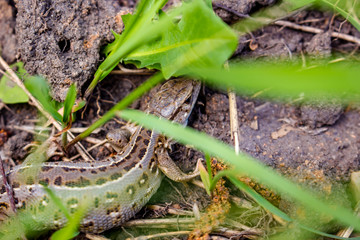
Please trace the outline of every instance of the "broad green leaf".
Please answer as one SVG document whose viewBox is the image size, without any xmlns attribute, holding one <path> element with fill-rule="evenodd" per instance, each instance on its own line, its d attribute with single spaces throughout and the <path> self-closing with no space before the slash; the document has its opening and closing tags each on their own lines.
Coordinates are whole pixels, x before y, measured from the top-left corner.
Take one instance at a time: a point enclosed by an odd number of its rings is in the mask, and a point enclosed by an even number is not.
<svg viewBox="0 0 360 240">
<path fill-rule="evenodd" d="M 210 0 L 203 0 L 206 5 L 210 8 L 212 9 L 212 1 Z"/>
<path fill-rule="evenodd" d="M 135 11 L 135 14 L 127 19 L 128 24 L 120 36 L 116 35 L 115 41 L 105 50 L 108 54 L 107 58 L 101 64 L 95 74 L 93 80 L 86 91 L 85 96 L 89 95 L 98 82 L 105 78 L 122 59 L 132 51 L 141 45 L 158 37 L 162 31 L 166 30 L 171 23 L 171 19 L 163 18 L 156 25 L 152 24 L 152 20 L 160 9 L 166 2 L 166 0 L 141 0 L 138 5 Z M 174 15 L 179 15 L 176 11 Z"/>
<path fill-rule="evenodd" d="M 1 79 L 0 80 L 0 100 L 7 104 L 21 103 L 28 102 L 29 99 L 26 93 L 15 83 L 6 76 L 8 75 L 3 75 Z M 23 67 L 23 63 L 21 62 L 17 62 L 11 66 L 11 68 L 16 67 L 17 67 L 17 69 L 16 74 L 17 74 L 19 78 L 21 78 L 25 77 L 26 73 L 25 69 Z"/>
<path fill-rule="evenodd" d="M 71 85 L 69 89 L 68 90 L 67 95 L 64 102 L 64 108 L 63 119 L 63 123 L 68 123 L 69 119 L 70 119 L 70 115 L 72 112 L 72 108 L 74 105 L 76 98 L 76 90 L 75 85 Z"/>
<path fill-rule="evenodd" d="M 180 75 L 184 67 L 189 66 L 221 66 L 231 55 L 235 49 L 237 44 L 237 38 L 234 32 L 201 0 L 195 0 L 189 3 L 184 3 L 184 5 L 191 5 L 191 7 L 185 7 L 180 21 L 167 31 L 163 31 L 160 39 L 143 45 L 142 47 L 138 48 L 125 58 L 125 62 L 129 63 L 133 63 L 140 68 L 145 67 L 161 69 L 166 79 L 175 74 Z"/>
<path fill-rule="evenodd" d="M 193 146 L 197 149 L 222 159 L 232 165 L 239 174 L 245 174 L 255 179 L 261 183 L 299 202 L 310 209 L 324 214 L 330 216 L 347 225 L 351 226 L 360 231 L 360 219 L 353 214 L 350 210 L 341 206 L 336 206 L 321 200 L 308 191 L 302 188 L 261 163 L 257 160 L 245 154 L 236 155 L 233 148 L 203 133 L 197 132 L 189 128 L 184 128 L 177 124 L 172 123 L 168 121 L 158 119 L 154 116 L 133 110 L 124 110 L 120 112 L 119 116 L 125 119 L 135 121 L 147 128 L 152 129 L 171 137 L 184 144 L 189 144 Z"/>
<path fill-rule="evenodd" d="M 95 74 L 93 79 L 84 96 L 88 96 L 97 83 L 107 76 L 116 65 L 139 47 L 149 43 L 149 46 L 158 44 L 155 40 L 162 36 L 168 36 L 168 40 L 161 38 L 160 43 L 172 39 L 170 43 L 174 44 L 174 38 L 167 33 L 174 34 L 179 37 L 179 32 L 183 33 L 181 37 L 198 30 L 198 34 L 192 34 L 189 38 L 182 38 L 174 45 L 160 45 L 170 50 L 163 52 L 167 49 L 159 49 L 151 54 L 157 53 L 158 60 L 146 63 L 151 67 L 160 68 L 160 64 L 165 64 L 164 74 L 167 77 L 174 73 L 181 74 L 180 70 L 185 66 L 192 64 L 199 66 L 204 66 L 203 64 L 213 64 L 218 65 L 223 63 L 231 54 L 234 50 L 237 42 L 235 34 L 200 0 L 195 0 L 173 9 L 166 14 L 157 15 L 160 9 L 166 1 L 142 0 L 137 8 L 136 13 L 127 19 L 127 24 L 124 31 L 121 35 L 116 37 L 116 41 L 109 46 L 105 51 L 109 54 Z M 138 59 L 128 59 L 128 61 L 138 61 L 141 56 L 132 56 Z M 182 49 L 176 53 L 174 51 L 175 47 Z M 210 14 L 205 19 L 203 14 Z M 203 21 L 210 25 L 202 25 Z M 197 15 L 202 16 L 199 19 Z M 200 40 L 205 42 L 199 43 Z M 169 53 L 168 57 L 164 56 Z M 198 37 L 194 39 L 190 37 Z M 204 36 L 204 39 L 199 38 Z M 175 55 L 181 53 L 182 55 Z M 162 62 L 155 62 L 160 60 Z"/>
<path fill-rule="evenodd" d="M 118 43 L 120 40 L 121 35 L 112 30 L 111 31 L 114 36 L 114 40 L 115 39 L 113 42 L 108 44 L 103 51 L 103 53 L 107 55 L 114 50 L 114 49 L 118 44 Z M 124 16 L 132 16 L 129 14 L 126 15 L 123 15 L 121 16 L 123 20 L 123 22 L 125 22 L 124 19 L 129 19 Z"/>
<path fill-rule="evenodd" d="M 24 83 L 26 87 L 29 91 L 42 105 L 47 112 L 56 120 L 60 122 L 62 122 L 62 116 L 57 112 L 57 108 L 55 107 L 55 103 L 52 99 L 49 93 L 50 91 L 49 87 L 45 79 L 39 76 L 34 76 L 27 79 L 26 79 Z"/>
</svg>

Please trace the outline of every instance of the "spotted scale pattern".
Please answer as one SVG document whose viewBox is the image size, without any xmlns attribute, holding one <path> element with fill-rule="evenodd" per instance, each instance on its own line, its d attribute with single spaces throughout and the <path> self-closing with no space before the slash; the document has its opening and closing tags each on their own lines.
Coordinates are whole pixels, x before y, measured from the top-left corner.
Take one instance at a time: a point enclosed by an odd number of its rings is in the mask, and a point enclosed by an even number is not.
<svg viewBox="0 0 360 240">
<path fill-rule="evenodd" d="M 52 190 L 72 215 L 82 205 L 87 206 L 87 212 L 80 225 L 80 231 L 98 233 L 117 226 L 131 218 L 146 203 L 159 187 L 163 176 L 157 165 L 156 157 L 154 153 L 158 140 L 158 133 L 139 127 L 134 132 L 121 153 L 103 160 L 91 163 L 85 162 L 50 162 L 37 165 L 18 165 L 6 174 L 8 182 L 13 186 L 15 203 L 18 210 L 30 212 L 32 219 L 32 226 L 33 230 L 56 229 L 62 227 L 66 224 L 67 220 L 62 210 L 57 207 L 44 189 L 46 187 Z M 147 112 L 169 119 L 176 120 L 181 119 L 180 123 L 184 124 L 192 107 L 183 107 L 194 92 L 197 96 L 199 86 L 188 80 L 170 80 L 163 85 L 149 104 Z M 0 220 L 12 215 L 8 196 L 4 186 L 0 185 Z M 2 184 L 2 176 L 0 182 Z"/>
</svg>

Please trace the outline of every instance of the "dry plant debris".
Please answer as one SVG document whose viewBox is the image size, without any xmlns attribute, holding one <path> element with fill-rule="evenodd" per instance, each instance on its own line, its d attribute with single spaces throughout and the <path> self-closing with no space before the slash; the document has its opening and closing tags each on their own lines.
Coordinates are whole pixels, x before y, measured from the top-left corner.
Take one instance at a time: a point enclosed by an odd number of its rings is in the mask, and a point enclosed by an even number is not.
<svg viewBox="0 0 360 240">
<path fill-rule="evenodd" d="M 218 227 L 225 222 L 226 216 L 230 209 L 231 205 L 229 201 L 229 191 L 225 184 L 225 179 L 220 179 L 217 183 L 215 188 L 212 193 L 212 197 L 210 205 L 206 208 L 206 212 L 201 216 L 200 220 L 196 222 L 196 227 L 189 236 L 189 240 L 204 240 L 209 239 L 209 235 L 214 228 Z M 214 158 L 211 158 L 211 168 L 214 175 L 220 171 L 226 169 L 226 166 L 221 162 Z"/>
</svg>

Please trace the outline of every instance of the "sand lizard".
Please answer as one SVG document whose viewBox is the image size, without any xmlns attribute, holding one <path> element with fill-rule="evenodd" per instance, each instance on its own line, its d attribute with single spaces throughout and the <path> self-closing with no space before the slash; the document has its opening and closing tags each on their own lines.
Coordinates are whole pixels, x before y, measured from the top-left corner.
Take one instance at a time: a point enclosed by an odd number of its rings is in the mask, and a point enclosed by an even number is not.
<svg viewBox="0 0 360 240">
<path fill-rule="evenodd" d="M 95 162 L 43 162 L 38 168 L 36 176 L 22 173 L 24 170 L 35 166 L 18 165 L 6 174 L 8 181 L 13 186 L 15 204 L 18 210 L 25 209 L 31 213 L 32 221 L 31 228 L 35 230 L 56 229 L 63 227 L 67 221 L 65 215 L 53 202 L 44 190 L 44 186 L 50 188 L 61 200 L 70 213 L 74 213 L 80 205 L 86 203 L 88 207 L 87 211 L 80 225 L 80 231 L 99 233 L 120 225 L 136 214 L 157 190 L 161 182 L 164 173 L 174 180 L 181 181 L 194 177 L 196 173 L 187 175 L 181 172 L 169 158 L 163 146 L 158 144 L 160 134 L 137 125 L 133 130 L 129 141 L 117 155 Z M 200 84 L 190 80 L 171 80 L 162 85 L 148 105 L 147 112 L 185 125 L 191 112 L 200 89 Z M 8 197 L 4 185 L 0 185 L 0 212 L 3 216 L 12 215 Z M 0 176 L 0 184 L 2 184 L 2 180 Z"/>
</svg>

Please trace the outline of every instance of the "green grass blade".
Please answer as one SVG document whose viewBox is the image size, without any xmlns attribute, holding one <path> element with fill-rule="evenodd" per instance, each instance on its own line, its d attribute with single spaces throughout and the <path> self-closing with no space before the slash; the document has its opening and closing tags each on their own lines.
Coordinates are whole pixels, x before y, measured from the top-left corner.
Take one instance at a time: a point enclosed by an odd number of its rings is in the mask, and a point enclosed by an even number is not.
<svg viewBox="0 0 360 240">
<path fill-rule="evenodd" d="M 44 189 L 50 197 L 51 199 L 60 210 L 61 208 L 61 210 L 67 219 L 70 220 L 71 218 L 70 214 L 67 209 L 63 204 L 60 198 L 58 198 L 54 192 L 49 188 L 48 187 L 44 187 Z"/>
<path fill-rule="evenodd" d="M 360 240 L 360 237 L 356 237 L 350 238 L 340 237 L 332 234 L 328 234 L 324 232 L 316 230 L 310 227 L 308 227 L 302 224 L 298 224 L 299 227 L 303 229 L 318 235 L 330 238 L 344 240 Z"/>
<path fill-rule="evenodd" d="M 238 31 L 239 35 L 244 35 L 250 32 L 272 23 L 274 21 L 285 17 L 290 14 L 299 9 L 310 5 L 316 1 L 314 0 L 285 0 L 274 6 L 266 8 L 263 10 L 257 12 L 250 17 L 245 19 L 243 19 L 232 25 L 232 29 L 233 28 Z"/>
<path fill-rule="evenodd" d="M 71 239 L 75 237 L 79 234 L 78 229 L 81 221 L 85 214 L 86 214 L 87 206 L 86 204 L 82 204 L 78 209 L 70 218 L 68 221 L 67 225 L 63 228 L 59 230 L 52 234 L 51 239 L 52 240 L 66 240 Z"/>
<path fill-rule="evenodd" d="M 28 213 L 19 212 L 17 215 L 11 216 L 0 223 L 0 240 L 7 240 L 22 239 L 26 239 L 25 236 L 27 232 L 32 229 L 27 228 L 25 224 L 22 223 L 25 222 L 29 222 L 33 221 L 31 215 Z"/>
<path fill-rule="evenodd" d="M 337 206 L 331 205 L 321 200 L 308 191 L 301 188 L 301 187 L 281 176 L 273 170 L 265 166 L 258 161 L 245 154 L 236 155 L 233 149 L 229 146 L 203 133 L 197 132 L 191 129 L 183 127 L 165 120 L 160 120 L 157 118 L 135 110 L 124 110 L 118 115 L 125 119 L 135 121 L 149 129 L 153 129 L 175 139 L 181 143 L 185 144 L 189 144 L 202 151 L 218 157 L 233 165 L 238 172 L 252 177 L 261 183 L 299 202 L 309 208 L 324 214 L 330 216 L 347 225 L 351 226 L 360 231 L 360 219 L 353 215 L 351 211 L 341 206 Z"/>
<path fill-rule="evenodd" d="M 205 154 L 205 158 L 207 169 L 207 173 L 208 171 L 210 181 L 212 181 L 213 175 L 212 177 L 213 173 L 212 175 L 211 160 L 211 156 L 209 154 L 205 153 L 204 156 Z"/>
<path fill-rule="evenodd" d="M 70 114 L 72 114 L 72 108 L 74 105 L 76 98 L 76 89 L 75 85 L 72 84 L 68 90 L 65 101 L 64 102 L 64 108 L 63 119 L 63 123 L 68 123 L 68 122 L 70 119 Z"/>
<path fill-rule="evenodd" d="M 340 13 L 344 18 L 348 21 L 359 31 L 360 31 L 360 23 L 358 18 L 359 16 L 354 17 L 350 12 L 350 11 L 345 10 L 343 6 L 339 6 L 339 4 L 344 3 L 346 3 L 346 1 L 342 0 L 343 1 L 333 0 L 318 0 L 319 4 L 322 5 L 329 6 L 329 8 L 336 12 Z M 357 10 L 360 8 L 358 3 L 356 3 L 357 5 Z"/>
<path fill-rule="evenodd" d="M 232 27 L 238 31 L 240 35 L 243 35 L 260 28 L 264 26 L 272 23 L 272 22 L 285 17 L 290 14 L 299 9 L 310 6 L 316 2 L 319 6 L 324 6 L 335 12 L 339 13 L 353 25 L 360 32 L 360 24 L 358 18 L 350 13 L 350 10 L 345 9 L 343 6 L 346 1 L 344 0 L 285 0 L 274 6 L 269 7 L 257 12 L 250 17 L 239 21 L 232 26 Z M 355 10 L 359 10 L 358 6 Z"/>
<path fill-rule="evenodd" d="M 56 108 L 51 99 L 52 99 L 50 95 L 49 94 L 50 90 L 48 85 L 45 79 L 41 77 L 37 76 L 33 76 L 28 79 L 26 79 L 24 83 L 26 87 L 29 91 L 41 104 L 48 113 L 56 120 L 60 122 L 62 122 L 62 116 L 58 113 Z"/>
<path fill-rule="evenodd" d="M 228 176 L 228 177 L 234 185 L 245 192 L 255 200 L 258 204 L 266 209 L 272 213 L 276 215 L 289 222 L 293 221 L 288 215 L 279 209 L 277 208 L 265 199 L 259 194 L 254 190 L 244 183 L 237 179 L 235 174 L 233 174 Z"/>
<path fill-rule="evenodd" d="M 120 37 L 116 40 L 119 42 L 113 45 L 112 50 L 113 50 L 99 67 L 94 76 L 94 78 L 90 85 L 86 91 L 85 96 L 88 96 L 96 85 L 98 81 L 105 78 L 111 71 L 121 60 L 135 49 L 140 46 L 158 37 L 162 31 L 166 30 L 173 23 L 168 18 L 164 17 L 157 22 L 157 24 L 152 24 L 151 20 L 159 10 L 163 6 L 166 1 L 165 0 L 157 1 L 144 0 L 139 3 L 139 8 L 136 12 L 136 14 L 131 17 L 129 21 L 130 27 L 126 28 L 123 33 L 125 37 Z M 174 16 L 178 15 L 181 12 L 174 12 Z M 146 4 L 150 2 L 152 4 Z"/>
<path fill-rule="evenodd" d="M 228 177 L 234 185 L 245 192 L 251 197 L 261 206 L 269 211 L 274 214 L 289 222 L 293 222 L 294 220 L 292 219 L 285 213 L 270 203 L 254 190 L 247 185 L 236 178 L 236 175 L 230 173 Z M 313 233 L 319 235 L 331 238 L 344 240 L 345 239 L 360 239 L 360 237 L 352 238 L 346 238 L 337 236 L 332 234 L 328 234 L 324 232 L 320 231 L 317 230 L 299 223 L 296 223 L 299 227 L 305 230 Z"/>
<path fill-rule="evenodd" d="M 211 181 L 210 176 L 211 172 L 209 173 L 205 168 L 201 162 L 199 164 L 199 169 L 200 177 L 204 185 L 206 191 L 209 196 L 211 196 L 210 185 L 211 185 Z"/>
<path fill-rule="evenodd" d="M 289 3 L 292 4 L 292 8 L 293 10 L 298 9 L 313 3 L 318 0 L 286 0 L 284 1 Z"/>
<path fill-rule="evenodd" d="M 357 78 L 360 74 L 360 63 L 351 63 L 327 66 L 319 66 L 315 68 L 307 69 L 303 69 L 298 66 L 290 66 L 283 64 L 271 64 L 248 62 L 243 63 L 230 66 L 228 70 L 209 68 L 198 69 L 192 68 L 190 76 L 201 78 L 209 84 L 214 85 L 218 88 L 225 90 L 229 88 L 233 89 L 240 94 L 251 95 L 257 92 L 262 92 L 260 97 L 274 98 L 277 100 L 285 99 L 290 97 L 297 98 L 301 95 L 306 99 L 310 100 L 315 98 L 337 98 L 344 102 L 359 101 L 360 83 Z"/>
</svg>

